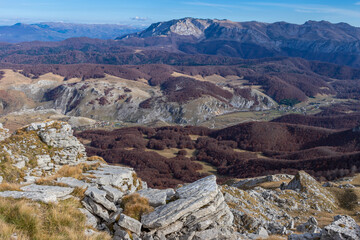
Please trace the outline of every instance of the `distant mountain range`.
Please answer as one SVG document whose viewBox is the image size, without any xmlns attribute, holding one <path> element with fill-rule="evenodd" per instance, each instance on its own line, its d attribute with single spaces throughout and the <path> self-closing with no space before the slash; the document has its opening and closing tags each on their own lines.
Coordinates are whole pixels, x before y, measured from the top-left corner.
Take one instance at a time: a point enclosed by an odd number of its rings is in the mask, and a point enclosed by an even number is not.
<svg viewBox="0 0 360 240">
<path fill-rule="evenodd" d="M 7 43 L 0 43 L 0 62 L 23 64 L 70 64 L 83 63 L 120 65 L 127 64 L 147 64 L 152 63 L 176 65 L 220 65 L 239 64 L 244 59 L 253 59 L 287 57 L 293 57 L 332 63 L 358 68 L 360 67 L 360 28 L 354 27 L 344 23 L 333 24 L 325 21 L 309 21 L 301 25 L 279 22 L 275 23 L 245 22 L 241 23 L 224 20 L 218 20 L 185 18 L 177 20 L 155 23 L 143 31 L 129 26 L 113 25 L 85 25 L 58 23 L 47 23 L 27 25 L 19 24 L 9 27 L 0 27 L 0 42 L 6 40 L 16 42 L 39 40 L 44 40 L 48 42 L 29 42 L 13 44 Z M 75 36 L 88 36 L 79 38 L 72 38 L 56 42 L 55 41 Z"/>
<path fill-rule="evenodd" d="M 11 26 L 0 26 L 0 42 L 4 42 L 15 43 L 33 41 L 60 41 L 69 38 L 80 37 L 84 37 L 104 39 L 113 39 L 121 35 L 132 33 L 142 30 L 141 28 L 127 25 L 105 24 L 79 24 L 55 22 L 42 22 L 44 23 L 28 24 L 18 23 Z"/>
<path fill-rule="evenodd" d="M 333 24 L 325 21 L 309 21 L 301 25 L 287 23 L 285 22 L 268 23 L 254 22 L 234 22 L 226 20 L 215 20 L 203 19 L 186 18 L 182 19 L 155 23 L 142 32 L 125 35 L 118 38 L 125 45 L 143 47 L 159 47 L 170 50 L 190 54 L 204 54 L 246 58 L 245 59 L 283 56 L 292 57 L 299 57 L 311 60 L 318 60 L 356 67 L 360 67 L 360 28 L 344 23 Z"/>
</svg>

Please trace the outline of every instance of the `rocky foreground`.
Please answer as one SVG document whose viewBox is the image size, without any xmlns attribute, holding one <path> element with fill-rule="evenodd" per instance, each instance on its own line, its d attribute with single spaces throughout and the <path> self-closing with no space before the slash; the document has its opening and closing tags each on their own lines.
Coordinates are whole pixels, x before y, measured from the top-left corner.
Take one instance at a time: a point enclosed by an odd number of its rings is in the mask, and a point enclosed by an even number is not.
<svg viewBox="0 0 360 240">
<path fill-rule="evenodd" d="M 112 239 L 155 239 L 265 239 L 271 237 L 278 239 L 360 239 L 360 228 L 352 217 L 345 215 L 339 215 L 339 201 L 329 188 L 334 186 L 332 182 L 322 185 L 305 172 L 300 171 L 296 176 L 286 175 L 275 175 L 238 181 L 230 185 L 217 185 L 215 176 L 209 176 L 192 183 L 175 188 L 162 190 L 147 188 L 147 184 L 137 177 L 133 169 L 125 167 L 108 165 L 97 157 L 86 158 L 85 148 L 72 134 L 71 128 L 67 123 L 50 121 L 41 123 L 34 123 L 19 130 L 11 136 L 2 127 L 0 133 L 0 173 L 3 183 L 0 185 L 19 183 L 16 189 L 3 189 L 0 193 L 1 198 L 27 199 L 45 204 L 58 204 L 69 199 L 74 199 L 80 204 L 78 210 L 86 216 L 86 236 L 95 236 L 105 231 Z M 324 214 L 333 217 L 333 221 L 325 225 L 317 220 Z M 351 184 L 338 186 L 342 188 L 354 188 Z M 263 187 L 267 184 L 276 187 Z M 279 182 L 284 182 L 279 186 L 275 185 Z M 16 239 L 16 232 L 11 238 Z"/>
</svg>

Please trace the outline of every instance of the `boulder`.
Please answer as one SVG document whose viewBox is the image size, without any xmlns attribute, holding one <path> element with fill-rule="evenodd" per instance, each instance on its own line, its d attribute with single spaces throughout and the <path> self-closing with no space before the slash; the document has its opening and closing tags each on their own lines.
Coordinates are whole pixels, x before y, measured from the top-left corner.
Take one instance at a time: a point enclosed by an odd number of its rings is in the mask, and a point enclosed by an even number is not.
<svg viewBox="0 0 360 240">
<path fill-rule="evenodd" d="M 165 205 L 168 198 L 168 190 L 163 190 L 155 189 L 147 188 L 149 189 L 144 189 L 137 192 L 140 196 L 147 198 L 149 200 L 149 204 L 154 207 L 157 207 L 161 205 Z M 175 195 L 175 192 L 174 193 Z"/>
<path fill-rule="evenodd" d="M 102 190 L 106 192 L 106 196 L 109 200 L 113 202 L 117 202 L 123 197 L 124 193 L 117 189 L 108 185 L 105 185 L 101 187 Z"/>
<path fill-rule="evenodd" d="M 176 195 L 179 199 L 159 207 L 155 209 L 155 211 L 142 217 L 142 222 L 145 227 L 151 229 L 164 227 L 176 221 L 180 218 L 198 209 L 199 209 L 213 200 L 217 194 L 218 189 L 215 176 L 211 176 L 199 180 L 184 187 L 180 188 L 176 191 Z"/>
<path fill-rule="evenodd" d="M 329 225 L 325 227 L 324 228 L 321 235 L 321 240 L 333 240 L 331 239 L 340 240 L 356 240 L 360 239 L 360 226 L 358 226 L 354 219 L 348 216 L 347 216 L 338 215 L 334 217 L 334 221 Z"/>
<path fill-rule="evenodd" d="M 95 187 L 90 187 L 86 190 L 85 195 L 86 196 L 87 196 L 95 202 L 101 205 L 105 208 L 110 211 L 116 211 L 117 209 L 117 208 L 113 202 L 109 201 L 106 197 L 107 193 Z"/>
<path fill-rule="evenodd" d="M 288 236 L 288 240 L 319 240 L 321 236 L 321 234 L 319 233 L 306 233 L 302 234 L 292 234 Z"/>
<path fill-rule="evenodd" d="M 118 225 L 123 228 L 139 235 L 140 235 L 141 231 L 142 224 L 138 221 L 137 220 L 130 217 L 124 214 L 122 214 L 121 213 L 120 218 L 118 222 Z"/>
<path fill-rule="evenodd" d="M 318 227 L 318 223 L 316 219 L 314 217 L 310 217 L 307 222 L 298 226 L 297 226 L 296 230 L 300 232 L 307 233 L 319 233 L 321 232 L 321 228 Z"/>
<path fill-rule="evenodd" d="M 109 222 L 110 218 L 109 213 L 102 205 L 98 204 L 88 197 L 85 197 L 82 203 L 86 209 L 96 216 L 102 219 L 106 222 Z"/>
<path fill-rule="evenodd" d="M 224 197 L 216 183 L 216 176 L 210 176 L 187 185 L 176 190 L 175 195 L 177 199 L 166 204 L 155 208 L 154 212 L 142 216 L 141 221 L 145 230 L 151 232 L 154 239 L 232 239 L 233 235 L 231 231 L 234 218 L 228 206 L 225 202 Z"/>
<path fill-rule="evenodd" d="M 115 166 L 111 166 L 103 164 L 98 169 L 90 171 L 87 173 L 94 176 L 94 183 L 98 184 L 102 186 L 112 186 L 118 189 L 125 194 L 129 194 L 141 189 L 142 189 L 142 183 L 137 177 L 135 172 L 132 168 Z"/>
</svg>

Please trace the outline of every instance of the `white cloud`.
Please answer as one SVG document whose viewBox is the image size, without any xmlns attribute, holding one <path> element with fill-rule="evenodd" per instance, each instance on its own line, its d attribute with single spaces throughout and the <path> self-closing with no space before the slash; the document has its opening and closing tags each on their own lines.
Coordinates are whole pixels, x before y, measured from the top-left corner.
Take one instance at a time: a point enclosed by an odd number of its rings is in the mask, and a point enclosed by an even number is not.
<svg viewBox="0 0 360 240">
<path fill-rule="evenodd" d="M 130 18 L 131 20 L 136 21 L 145 21 L 149 20 L 149 19 L 145 17 L 141 17 L 138 16 Z"/>
<path fill-rule="evenodd" d="M 360 5 L 360 2 L 356 2 L 355 5 Z"/>
</svg>

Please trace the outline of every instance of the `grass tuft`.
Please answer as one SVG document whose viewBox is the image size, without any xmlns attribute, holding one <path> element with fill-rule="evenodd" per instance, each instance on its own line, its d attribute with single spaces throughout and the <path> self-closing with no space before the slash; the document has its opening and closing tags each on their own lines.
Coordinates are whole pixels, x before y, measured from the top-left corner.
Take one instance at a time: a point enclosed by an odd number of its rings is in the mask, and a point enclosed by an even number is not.
<svg viewBox="0 0 360 240">
<path fill-rule="evenodd" d="M 149 203 L 148 199 L 140 196 L 139 194 L 135 193 L 136 194 L 131 194 L 124 197 L 123 198 L 121 202 L 121 206 L 124 210 L 123 212 L 124 214 L 140 221 L 142 215 L 147 214 L 155 210 L 154 209 L 154 208 L 149 205 Z"/>
</svg>

